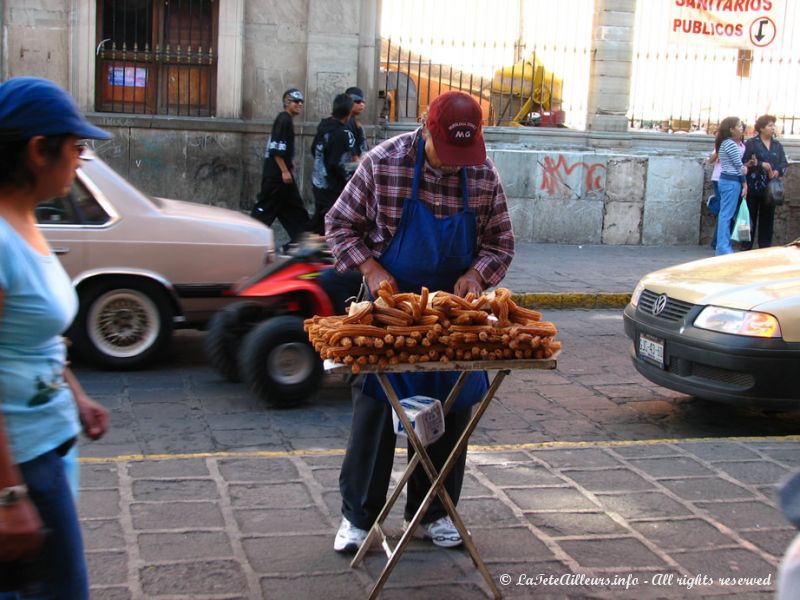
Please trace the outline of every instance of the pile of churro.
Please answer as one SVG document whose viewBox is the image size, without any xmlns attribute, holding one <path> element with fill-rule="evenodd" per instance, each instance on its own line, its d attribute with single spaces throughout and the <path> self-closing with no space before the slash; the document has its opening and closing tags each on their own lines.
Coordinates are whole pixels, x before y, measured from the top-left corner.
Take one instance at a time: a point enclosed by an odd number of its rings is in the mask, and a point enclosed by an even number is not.
<svg viewBox="0 0 800 600">
<path fill-rule="evenodd" d="M 551 358 L 562 344 L 554 338 L 558 330 L 551 322 L 543 321 L 540 312 L 516 305 L 508 289 L 502 288 L 477 296 L 469 294 L 464 298 L 442 291 L 430 293 L 424 286 L 419 293 L 399 293 L 387 282 L 383 282 L 374 301 L 351 303 L 347 315 L 322 317 L 316 316 L 305 321 L 305 329 L 314 348 L 323 358 L 350 365 L 355 374 L 365 365 L 377 365 L 381 368 L 400 363 L 534 359 Z"/>
</svg>

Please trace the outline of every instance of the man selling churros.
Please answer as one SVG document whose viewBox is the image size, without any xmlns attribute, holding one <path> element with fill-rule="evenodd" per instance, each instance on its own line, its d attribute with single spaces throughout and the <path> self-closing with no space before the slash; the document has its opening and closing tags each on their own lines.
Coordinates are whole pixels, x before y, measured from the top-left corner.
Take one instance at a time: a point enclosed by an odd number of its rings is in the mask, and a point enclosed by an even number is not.
<svg viewBox="0 0 800 600">
<path fill-rule="evenodd" d="M 446 292 L 462 298 L 479 296 L 485 288 L 497 285 L 505 275 L 514 254 L 514 235 L 499 174 L 484 150 L 481 106 L 470 95 L 450 91 L 434 99 L 419 129 L 388 140 L 370 150 L 325 219 L 327 240 L 335 257 L 337 271 L 360 270 L 374 299 L 393 291 L 419 294 L 422 289 Z M 338 552 L 357 552 L 384 504 L 390 481 L 395 445 L 391 407 L 374 375 L 356 377 L 353 387 L 353 416 L 350 436 L 340 476 L 343 520 L 333 544 Z M 469 421 L 471 406 L 478 402 L 487 389 L 486 373 L 473 371 L 445 421 L 445 434 L 427 449 L 433 463 L 439 470 Z M 401 398 L 421 394 L 444 401 L 460 373 L 456 372 L 391 374 L 391 380 Z M 422 532 L 438 546 L 455 547 L 463 541 L 437 496 L 423 518 Z M 419 466 L 409 481 L 405 517 L 410 523 L 431 484 Z M 466 461 L 465 451 L 444 484 L 454 503 L 458 503 Z"/>
</svg>

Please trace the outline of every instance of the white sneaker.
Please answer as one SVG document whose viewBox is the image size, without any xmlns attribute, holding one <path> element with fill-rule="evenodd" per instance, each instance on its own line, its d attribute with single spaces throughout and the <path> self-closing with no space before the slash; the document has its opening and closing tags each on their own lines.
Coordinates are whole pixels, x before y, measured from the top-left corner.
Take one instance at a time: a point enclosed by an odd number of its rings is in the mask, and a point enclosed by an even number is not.
<svg viewBox="0 0 800 600">
<path fill-rule="evenodd" d="M 341 524 L 335 538 L 334 545 L 334 550 L 338 552 L 357 552 L 360 547 L 363 543 L 368 535 L 368 531 L 356 527 L 343 516 Z"/>
<path fill-rule="evenodd" d="M 447 548 L 455 547 L 461 545 L 463 541 L 458 531 L 449 516 L 445 516 L 431 523 L 426 523 L 419 524 L 425 538 L 431 539 L 434 545 Z M 404 530 L 410 525 L 409 521 L 404 521 Z"/>
</svg>

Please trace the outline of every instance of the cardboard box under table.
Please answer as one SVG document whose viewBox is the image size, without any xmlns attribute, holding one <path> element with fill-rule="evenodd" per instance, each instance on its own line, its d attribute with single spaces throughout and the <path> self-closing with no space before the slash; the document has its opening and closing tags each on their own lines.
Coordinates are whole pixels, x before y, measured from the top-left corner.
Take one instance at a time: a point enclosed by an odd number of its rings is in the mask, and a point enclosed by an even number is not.
<svg viewBox="0 0 800 600">
<path fill-rule="evenodd" d="M 558 351 L 550 359 L 495 360 L 491 361 L 465 361 L 414 363 L 402 363 L 381 369 L 376 365 L 366 365 L 361 368 L 361 373 L 372 373 L 376 375 L 387 397 L 406 430 L 408 438 L 415 451 L 395 489 L 391 494 L 370 530 L 365 541 L 351 563 L 351 567 L 357 567 L 362 561 L 372 544 L 379 539 L 388 559 L 369 596 L 370 600 L 377 597 L 396 564 L 412 539 L 434 497 L 438 495 L 462 538 L 464 545 L 476 567 L 486 582 L 494 598 L 500 598 L 501 594 L 482 559 L 473 541 L 444 486 L 445 479 L 466 447 L 470 436 L 482 417 L 503 380 L 512 370 L 525 369 L 556 369 Z M 439 472 L 435 468 L 401 405 L 400 401 L 386 373 L 449 371 L 463 371 L 443 404 L 444 414 L 448 412 L 462 388 L 468 372 L 477 370 L 495 371 L 487 391 L 473 410 L 471 419 Z M 414 517 L 395 547 L 391 548 L 382 527 L 393 506 L 418 463 L 422 463 L 422 467 L 431 481 L 431 487 Z M 351 367 L 325 360 L 325 369 L 334 373 L 349 373 Z"/>
</svg>

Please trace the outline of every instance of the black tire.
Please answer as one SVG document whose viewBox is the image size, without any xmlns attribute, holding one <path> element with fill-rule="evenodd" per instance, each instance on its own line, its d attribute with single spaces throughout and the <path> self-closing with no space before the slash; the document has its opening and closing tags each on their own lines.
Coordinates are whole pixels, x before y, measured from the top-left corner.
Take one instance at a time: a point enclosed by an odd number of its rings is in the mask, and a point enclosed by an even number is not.
<svg viewBox="0 0 800 600">
<path fill-rule="evenodd" d="M 243 338 L 265 316 L 263 307 L 256 302 L 237 302 L 224 307 L 214 315 L 209 323 L 205 344 L 206 355 L 212 367 L 225 377 L 229 381 L 239 381 L 238 355 Z"/>
<path fill-rule="evenodd" d="M 269 404 L 276 407 L 287 407 L 297 404 L 312 395 L 319 387 L 324 374 L 322 361 L 311 345 L 303 328 L 303 319 L 296 316 L 278 316 L 267 320 L 254 328 L 245 338 L 239 354 L 239 369 L 243 380 L 254 394 Z"/>
<path fill-rule="evenodd" d="M 102 368 L 124 370 L 140 368 L 156 358 L 166 347 L 171 338 L 173 327 L 173 307 L 165 290 L 157 283 L 146 280 L 135 280 L 115 278 L 89 285 L 80 292 L 80 305 L 77 317 L 70 330 L 75 350 L 79 355 Z"/>
</svg>

